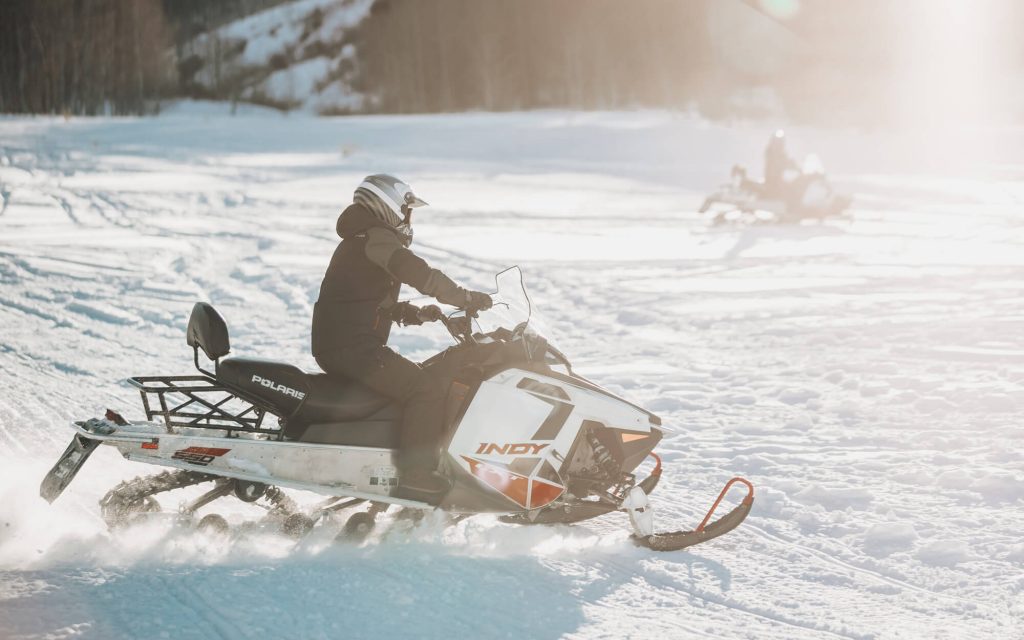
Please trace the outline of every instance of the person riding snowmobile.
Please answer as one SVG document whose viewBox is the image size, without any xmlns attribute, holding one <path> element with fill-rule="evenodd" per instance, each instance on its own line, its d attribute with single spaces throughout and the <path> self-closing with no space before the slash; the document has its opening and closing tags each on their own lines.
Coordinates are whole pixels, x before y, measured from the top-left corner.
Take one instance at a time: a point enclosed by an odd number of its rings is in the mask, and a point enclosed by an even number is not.
<svg viewBox="0 0 1024 640">
<path fill-rule="evenodd" d="M 442 310 L 435 305 L 420 307 L 397 300 L 403 283 L 443 303 L 473 312 L 492 307 L 490 295 L 461 287 L 440 270 L 434 269 L 409 249 L 412 238 L 412 209 L 428 204 L 414 195 L 409 185 L 391 175 L 377 174 L 366 177 L 355 191 L 353 201 L 339 216 L 336 228 L 341 240 L 325 273 L 313 314 L 311 343 L 313 356 L 324 372 L 353 379 L 404 405 L 398 463 L 401 488 L 411 491 L 433 493 L 443 491 L 448 483 L 437 472 L 444 421 L 445 392 L 439 379 L 386 346 L 393 322 L 407 326 L 442 319 Z"/>
<path fill-rule="evenodd" d="M 788 185 L 784 175 L 787 170 L 800 170 L 799 165 L 787 154 L 785 134 L 784 130 L 780 129 L 775 131 L 769 140 L 764 153 L 764 181 L 763 196 L 769 199 L 781 199 L 785 198 Z"/>
</svg>

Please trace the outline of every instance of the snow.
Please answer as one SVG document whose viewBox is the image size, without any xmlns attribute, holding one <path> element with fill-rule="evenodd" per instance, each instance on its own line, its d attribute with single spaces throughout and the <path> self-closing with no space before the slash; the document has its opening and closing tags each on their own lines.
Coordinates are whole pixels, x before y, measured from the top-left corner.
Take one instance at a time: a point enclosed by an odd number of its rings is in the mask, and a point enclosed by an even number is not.
<svg viewBox="0 0 1024 640">
<path fill-rule="evenodd" d="M 887 556 L 894 552 L 911 549 L 919 537 L 912 522 L 881 522 L 872 526 L 865 534 L 864 539 L 865 550 L 869 555 L 878 556 Z"/>
<path fill-rule="evenodd" d="M 336 637 L 1014 638 L 1024 622 L 1024 453 L 1024 240 L 1022 131 L 984 131 L 955 154 L 924 153 L 920 137 L 795 128 L 788 137 L 825 159 L 838 184 L 858 197 L 849 217 L 821 224 L 746 228 L 712 227 L 695 210 L 736 161 L 756 162 L 767 131 L 749 124 L 726 127 L 666 113 L 575 113 L 319 118 L 213 104 L 181 103 L 152 119 L 0 118 L 0 380 L 0 638 Z M 732 534 L 688 551 L 661 555 L 631 545 L 622 514 L 570 527 L 515 528 L 481 516 L 447 529 L 435 516 L 416 526 L 393 517 L 362 546 L 333 546 L 330 526 L 297 544 L 265 530 L 222 539 L 175 528 L 169 519 L 110 534 L 100 521 L 97 500 L 117 481 L 150 472 L 103 447 L 52 507 L 38 499 L 38 483 L 71 438 L 67 421 L 97 416 L 108 406 L 138 417 L 139 396 L 121 381 L 129 375 L 190 372 L 184 325 L 194 300 L 211 300 L 227 318 L 235 353 L 286 360 L 312 370 L 307 328 L 322 272 L 335 245 L 334 219 L 362 175 L 381 170 L 403 175 L 432 206 L 419 213 L 415 247 L 464 283 L 486 289 L 499 268 L 520 263 L 544 324 L 581 373 L 658 412 L 672 431 L 661 444 L 666 476 L 652 497 L 659 529 L 693 528 L 729 476 L 746 475 L 758 488 L 749 521 Z M 442 329 L 427 327 L 398 330 L 394 343 L 410 357 L 421 358 L 449 344 Z M 207 506 L 237 524 L 255 516 L 251 506 Z M 180 497 L 161 500 L 170 512 Z"/>
<path fill-rule="evenodd" d="M 316 57 L 273 73 L 262 83 L 261 88 L 268 97 L 278 100 L 288 101 L 299 100 L 316 92 L 317 83 L 327 76 L 333 65 L 331 60 L 326 57 Z"/>
<path fill-rule="evenodd" d="M 343 61 L 355 59 L 355 46 L 351 43 L 344 44 L 334 58 L 312 55 L 317 45 L 340 44 L 348 37 L 348 32 L 369 14 L 374 0 L 293 0 L 228 23 L 212 32 L 199 35 L 186 45 L 185 49 L 205 60 L 205 67 L 198 72 L 197 80 L 214 89 L 229 76 L 245 87 L 239 96 L 246 100 L 271 100 L 283 105 L 298 106 L 304 111 L 313 113 L 332 110 L 354 110 L 363 106 L 364 96 L 351 88 L 345 78 L 328 79 Z M 313 16 L 319 12 L 320 25 L 313 30 Z"/>
<path fill-rule="evenodd" d="M 214 32 L 213 36 L 223 40 L 234 39 L 242 39 L 247 42 L 239 61 L 245 65 L 260 66 L 266 65 L 274 54 L 280 53 L 298 41 L 303 31 L 305 18 L 315 10 L 330 11 L 339 5 L 338 0 L 295 0 L 263 11 L 232 22 Z M 345 18 L 340 21 L 332 19 L 331 24 L 337 23 L 338 27 L 351 26 L 351 22 Z M 197 48 L 201 47 L 204 39 L 212 36 L 205 34 L 198 38 Z"/>
<path fill-rule="evenodd" d="M 966 541 L 960 540 L 936 540 L 929 543 L 918 550 L 916 555 L 922 563 L 938 566 L 951 566 L 970 560 L 970 555 Z"/>
</svg>

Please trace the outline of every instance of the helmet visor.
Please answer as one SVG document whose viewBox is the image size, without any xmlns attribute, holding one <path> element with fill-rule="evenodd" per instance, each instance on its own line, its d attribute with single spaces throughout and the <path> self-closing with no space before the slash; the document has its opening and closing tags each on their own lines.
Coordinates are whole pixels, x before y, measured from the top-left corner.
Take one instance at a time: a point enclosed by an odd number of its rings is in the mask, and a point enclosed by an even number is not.
<svg viewBox="0 0 1024 640">
<path fill-rule="evenodd" d="M 407 190 L 402 194 L 403 200 L 403 205 L 413 208 L 424 206 L 427 206 L 427 202 L 415 196 L 411 190 Z"/>
</svg>

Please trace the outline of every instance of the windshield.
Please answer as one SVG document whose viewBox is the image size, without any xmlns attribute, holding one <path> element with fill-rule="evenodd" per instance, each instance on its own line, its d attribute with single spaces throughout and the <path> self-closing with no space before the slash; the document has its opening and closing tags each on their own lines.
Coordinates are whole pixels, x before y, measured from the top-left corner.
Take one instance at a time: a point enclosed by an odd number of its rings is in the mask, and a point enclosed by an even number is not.
<svg viewBox="0 0 1024 640">
<path fill-rule="evenodd" d="M 504 331 L 522 339 L 530 358 L 541 356 L 546 363 L 553 365 L 564 366 L 571 374 L 571 365 L 568 360 L 542 333 L 542 327 L 533 313 L 532 304 L 526 290 L 522 273 L 518 266 L 513 266 L 498 273 L 495 278 L 496 284 L 495 291 L 491 294 L 493 302 L 491 309 L 481 312 L 473 320 L 473 326 L 478 335 L 500 334 Z"/>
<path fill-rule="evenodd" d="M 518 266 L 513 266 L 497 274 L 495 278 L 496 284 L 496 291 L 491 295 L 494 303 L 490 310 L 480 313 L 476 322 L 482 333 L 489 333 L 499 328 L 504 328 L 511 331 L 524 324 L 528 327 L 532 316 L 532 306 L 526 290 L 521 270 Z"/>
</svg>

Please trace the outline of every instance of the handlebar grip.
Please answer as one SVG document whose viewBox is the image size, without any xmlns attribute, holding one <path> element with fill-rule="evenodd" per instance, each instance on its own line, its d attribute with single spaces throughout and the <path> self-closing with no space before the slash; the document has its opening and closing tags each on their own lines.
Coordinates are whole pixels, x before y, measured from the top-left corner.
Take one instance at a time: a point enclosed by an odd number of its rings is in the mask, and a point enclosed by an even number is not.
<svg viewBox="0 0 1024 640">
<path fill-rule="evenodd" d="M 470 318 L 466 315 L 461 317 L 449 318 L 446 320 L 446 324 L 450 330 L 462 334 L 470 333 L 472 329 L 472 324 Z"/>
</svg>

